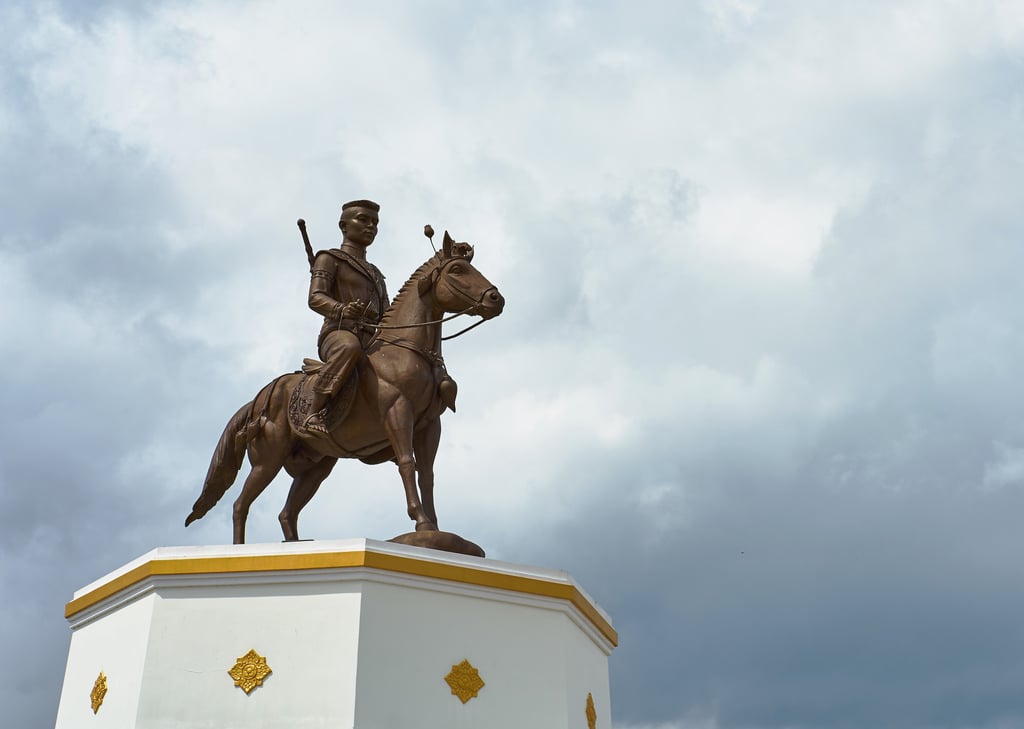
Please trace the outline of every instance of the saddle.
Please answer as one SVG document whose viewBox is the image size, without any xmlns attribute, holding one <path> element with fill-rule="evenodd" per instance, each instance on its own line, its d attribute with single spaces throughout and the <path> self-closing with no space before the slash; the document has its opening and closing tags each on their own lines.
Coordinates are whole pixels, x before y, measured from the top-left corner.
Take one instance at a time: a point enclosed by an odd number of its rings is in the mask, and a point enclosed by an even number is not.
<svg viewBox="0 0 1024 729">
<path fill-rule="evenodd" d="M 317 375 L 326 364 L 316 359 L 304 358 L 302 369 L 303 378 L 293 392 L 288 403 L 288 417 L 293 430 L 300 440 L 310 445 L 318 444 L 316 450 L 324 450 L 338 457 L 351 457 L 353 454 L 344 449 L 330 434 L 348 415 L 355 401 L 359 382 L 359 368 L 355 366 L 337 394 L 325 404 L 323 421 L 329 433 L 321 433 L 304 427 L 309 414 L 313 398 L 312 386 Z M 454 412 L 457 393 L 457 384 L 446 371 L 442 361 L 434 363 L 434 377 L 442 409 L 447 408 Z"/>
</svg>

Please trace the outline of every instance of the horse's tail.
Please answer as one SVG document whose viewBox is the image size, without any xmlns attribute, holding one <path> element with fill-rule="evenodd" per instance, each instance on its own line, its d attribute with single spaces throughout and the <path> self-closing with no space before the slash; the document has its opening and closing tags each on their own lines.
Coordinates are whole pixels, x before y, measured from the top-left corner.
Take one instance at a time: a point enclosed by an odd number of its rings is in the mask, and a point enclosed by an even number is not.
<svg viewBox="0 0 1024 729">
<path fill-rule="evenodd" d="M 232 485 L 241 467 L 246 450 L 247 440 L 245 431 L 253 410 L 255 401 L 242 406 L 229 421 L 215 449 L 201 493 L 193 506 L 192 511 L 185 521 L 186 527 L 194 521 L 201 518 L 213 507 Z"/>
</svg>

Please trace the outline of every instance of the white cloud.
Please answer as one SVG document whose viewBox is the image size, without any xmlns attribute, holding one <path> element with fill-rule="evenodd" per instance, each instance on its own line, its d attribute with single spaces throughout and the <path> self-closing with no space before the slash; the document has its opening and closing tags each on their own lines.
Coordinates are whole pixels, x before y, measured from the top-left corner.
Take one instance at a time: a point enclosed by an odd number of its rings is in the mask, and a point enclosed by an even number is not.
<svg viewBox="0 0 1024 729">
<path fill-rule="evenodd" d="M 722 194 L 706 194 L 702 197 L 694 236 L 712 254 L 736 259 L 774 272 L 806 277 L 811 271 L 816 255 L 831 224 L 834 208 L 799 197 L 788 200 L 775 200 L 766 195 L 743 191 L 736 195 Z"/>
</svg>

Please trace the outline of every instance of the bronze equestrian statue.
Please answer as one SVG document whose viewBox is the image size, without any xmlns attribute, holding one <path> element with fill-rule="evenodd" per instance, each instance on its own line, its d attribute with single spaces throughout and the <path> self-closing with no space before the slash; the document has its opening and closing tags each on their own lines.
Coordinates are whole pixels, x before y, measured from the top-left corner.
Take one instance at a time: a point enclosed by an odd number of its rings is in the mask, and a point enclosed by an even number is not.
<svg viewBox="0 0 1024 729">
<path fill-rule="evenodd" d="M 277 377 L 231 417 L 217 445 L 201 492 L 185 522 L 186 526 L 205 515 L 232 485 L 247 452 L 252 468 L 233 507 L 233 543 L 245 542 L 245 525 L 250 505 L 283 468 L 294 478 L 279 520 L 286 541 L 298 540 L 298 513 L 312 498 L 339 458 L 355 458 L 372 465 L 391 460 L 397 464 L 405 491 L 408 514 L 418 533 L 438 531 L 433 495 L 433 465 L 441 434 L 440 414 L 455 407 L 456 386 L 446 370 L 441 354 L 442 326 L 444 314 L 481 316 L 483 321 L 500 315 L 505 301 L 497 289 L 472 265 L 473 246 L 455 242 L 445 231 L 443 247 L 413 273 L 377 322 L 367 290 L 340 305 L 315 309 L 325 314 L 325 329 L 339 321 L 343 332 L 354 335 L 368 327 L 378 331 L 351 365 L 330 358 L 338 350 L 321 345 L 320 352 L 329 362 L 306 360 L 303 371 Z M 342 212 L 345 243 L 361 235 L 363 252 L 376 233 L 376 210 L 361 201 Z M 312 260 L 311 307 L 315 296 L 329 297 L 331 278 L 315 274 L 333 263 L 323 256 L 338 260 L 333 282 L 338 283 L 341 260 L 328 251 L 313 257 L 307 240 L 307 252 Z M 382 280 L 375 292 L 381 305 L 387 299 Z M 330 379 L 347 368 L 352 374 L 342 383 Z M 360 222 L 348 210 L 374 213 Z M 356 325 L 346 329 L 346 317 Z M 352 315 L 361 306 L 359 317 Z"/>
</svg>

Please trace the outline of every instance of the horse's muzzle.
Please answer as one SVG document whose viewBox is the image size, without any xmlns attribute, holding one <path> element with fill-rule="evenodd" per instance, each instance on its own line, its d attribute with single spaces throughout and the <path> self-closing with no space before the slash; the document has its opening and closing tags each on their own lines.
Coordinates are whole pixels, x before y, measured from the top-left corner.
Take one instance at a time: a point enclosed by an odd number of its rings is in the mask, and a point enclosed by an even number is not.
<svg viewBox="0 0 1024 729">
<path fill-rule="evenodd" d="M 477 313 L 485 319 L 491 319 L 501 314 L 505 303 L 504 297 L 498 291 L 496 287 L 491 287 L 483 293 L 477 308 Z"/>
</svg>

